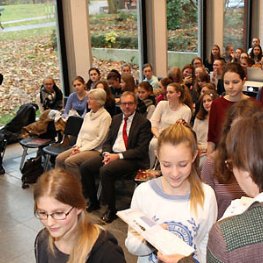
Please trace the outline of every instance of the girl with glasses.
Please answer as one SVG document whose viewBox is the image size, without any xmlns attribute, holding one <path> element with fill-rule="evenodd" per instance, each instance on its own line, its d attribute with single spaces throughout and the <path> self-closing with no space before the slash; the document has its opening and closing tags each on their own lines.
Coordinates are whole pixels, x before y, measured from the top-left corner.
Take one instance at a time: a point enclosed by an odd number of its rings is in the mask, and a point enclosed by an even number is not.
<svg viewBox="0 0 263 263">
<path fill-rule="evenodd" d="M 34 189 L 34 210 L 36 217 L 40 219 L 45 228 L 40 231 L 37 236 L 35 242 L 35 254 L 37 263 L 48 262 L 59 262 L 82 263 L 86 262 L 90 263 L 99 262 L 126 262 L 124 256 L 122 249 L 118 245 L 117 241 L 113 235 L 96 225 L 91 223 L 88 215 L 86 211 L 86 201 L 82 194 L 82 189 L 80 181 L 74 176 L 63 170 L 55 169 L 43 174 L 39 179 Z"/>
</svg>

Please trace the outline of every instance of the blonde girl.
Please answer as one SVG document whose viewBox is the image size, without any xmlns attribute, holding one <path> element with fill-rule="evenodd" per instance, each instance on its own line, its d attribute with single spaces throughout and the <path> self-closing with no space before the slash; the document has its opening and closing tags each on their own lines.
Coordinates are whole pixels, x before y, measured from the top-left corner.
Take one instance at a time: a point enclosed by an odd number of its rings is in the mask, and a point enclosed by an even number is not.
<svg viewBox="0 0 263 263">
<path fill-rule="evenodd" d="M 34 211 L 35 215 L 41 222 L 45 228 L 40 231 L 37 236 L 35 242 L 35 254 L 37 263 L 48 262 L 89 263 L 94 262 L 126 262 L 122 251 L 113 235 L 96 225 L 92 224 L 86 211 L 86 202 L 82 193 L 82 189 L 79 179 L 63 170 L 55 169 L 47 172 L 40 177 L 34 189 Z"/>
<path fill-rule="evenodd" d="M 160 135 L 158 139 L 158 144 L 157 153 L 161 168 L 162 176 L 147 182 L 143 183 L 137 187 L 134 193 L 131 204 L 131 208 L 140 210 L 147 216 L 173 233 L 184 240 L 188 245 L 192 246 L 195 250 L 193 257 L 196 262 L 205 262 L 206 254 L 206 248 L 209 231 L 217 217 L 217 206 L 214 192 L 211 187 L 201 182 L 198 173 L 198 148 L 195 134 L 187 123 L 181 120 L 175 124 L 165 129 Z M 125 244 L 130 253 L 138 256 L 138 263 L 158 262 L 154 249 L 138 234 L 131 229 L 129 229 L 127 238 Z M 177 255 L 180 259 L 183 256 Z"/>
</svg>

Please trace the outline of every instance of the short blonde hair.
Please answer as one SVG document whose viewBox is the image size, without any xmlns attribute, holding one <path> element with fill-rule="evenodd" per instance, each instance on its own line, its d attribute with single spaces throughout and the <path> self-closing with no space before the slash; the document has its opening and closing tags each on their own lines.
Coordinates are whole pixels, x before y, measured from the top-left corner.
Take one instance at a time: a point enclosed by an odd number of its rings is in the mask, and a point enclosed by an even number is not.
<svg viewBox="0 0 263 263">
<path fill-rule="evenodd" d="M 88 96 L 90 96 L 94 98 L 97 102 L 99 104 L 102 106 L 106 105 L 105 104 L 107 95 L 104 89 L 93 89 L 88 92 Z"/>
</svg>

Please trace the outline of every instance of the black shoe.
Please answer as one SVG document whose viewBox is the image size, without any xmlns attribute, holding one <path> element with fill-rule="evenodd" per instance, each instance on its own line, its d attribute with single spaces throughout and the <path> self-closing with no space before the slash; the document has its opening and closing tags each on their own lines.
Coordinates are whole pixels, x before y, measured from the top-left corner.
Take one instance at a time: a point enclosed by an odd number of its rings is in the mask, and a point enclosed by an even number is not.
<svg viewBox="0 0 263 263">
<path fill-rule="evenodd" d="M 105 223 L 110 223 L 117 218 L 115 209 L 114 211 L 108 209 L 103 215 L 101 218 Z"/>
<path fill-rule="evenodd" d="M 90 203 L 86 209 L 87 212 L 91 212 L 97 210 L 101 209 L 100 208 L 100 204 L 98 203 Z"/>
<path fill-rule="evenodd" d="M 1 175 L 5 174 L 5 170 L 1 164 L 0 166 L 0 175 Z"/>
</svg>

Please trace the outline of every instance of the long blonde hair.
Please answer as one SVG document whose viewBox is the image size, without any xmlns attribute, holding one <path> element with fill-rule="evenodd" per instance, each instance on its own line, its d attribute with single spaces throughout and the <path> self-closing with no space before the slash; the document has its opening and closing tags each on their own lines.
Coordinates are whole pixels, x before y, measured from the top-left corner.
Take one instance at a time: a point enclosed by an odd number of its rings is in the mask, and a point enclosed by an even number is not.
<svg viewBox="0 0 263 263">
<path fill-rule="evenodd" d="M 53 169 L 43 174 L 38 180 L 35 186 L 33 196 L 34 194 L 34 210 L 36 213 L 37 207 L 37 203 L 40 197 L 47 196 L 55 198 L 58 201 L 76 208 L 84 210 L 79 214 L 77 229 L 75 246 L 70 254 L 69 258 L 68 263 L 73 263 L 77 262 L 81 263 L 85 263 L 93 246 L 96 241 L 98 237 L 100 232 L 100 228 L 96 225 L 92 224 L 89 219 L 88 213 L 86 211 L 86 202 L 84 197 L 82 193 L 82 189 L 80 181 L 76 177 L 61 169 Z M 54 252 L 54 240 L 49 234 L 49 248 L 52 254 Z"/>
<path fill-rule="evenodd" d="M 197 141 L 195 133 L 187 123 L 183 120 L 179 120 L 174 124 L 162 131 L 158 139 L 158 146 L 157 151 L 158 155 L 163 144 L 167 143 L 171 144 L 175 146 L 181 144 L 179 143 L 183 143 L 188 146 L 191 150 L 193 158 L 198 151 Z M 198 173 L 199 161 L 198 155 L 192 165 L 190 174 L 188 178 L 190 185 L 191 189 L 190 196 L 190 204 L 191 210 L 197 213 L 197 206 L 199 205 L 203 208 L 204 198 L 204 193 L 201 181 Z"/>
</svg>

